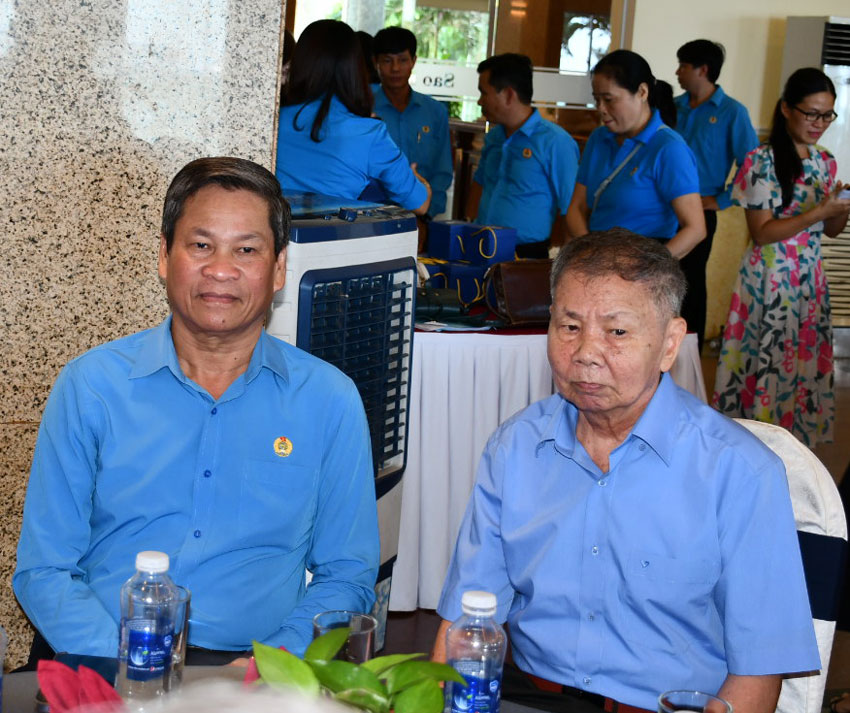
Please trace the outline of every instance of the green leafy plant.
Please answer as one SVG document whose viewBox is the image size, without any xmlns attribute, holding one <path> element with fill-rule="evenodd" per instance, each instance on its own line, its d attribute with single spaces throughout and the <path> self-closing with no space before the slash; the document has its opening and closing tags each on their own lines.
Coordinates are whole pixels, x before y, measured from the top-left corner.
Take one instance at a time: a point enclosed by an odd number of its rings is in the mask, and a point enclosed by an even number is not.
<svg viewBox="0 0 850 713">
<path fill-rule="evenodd" d="M 421 659 L 424 654 L 398 654 L 374 658 L 360 665 L 334 659 L 347 640 L 349 628 L 339 628 L 332 630 L 313 641 L 306 651 L 303 660 L 290 653 L 255 641 L 253 645 L 255 661 L 262 682 L 273 687 L 296 688 L 306 695 L 315 696 L 324 691 L 336 700 L 373 713 L 440 713 L 443 709 L 443 693 L 439 681 L 454 681 L 465 685 L 465 680 L 450 666 Z"/>
</svg>

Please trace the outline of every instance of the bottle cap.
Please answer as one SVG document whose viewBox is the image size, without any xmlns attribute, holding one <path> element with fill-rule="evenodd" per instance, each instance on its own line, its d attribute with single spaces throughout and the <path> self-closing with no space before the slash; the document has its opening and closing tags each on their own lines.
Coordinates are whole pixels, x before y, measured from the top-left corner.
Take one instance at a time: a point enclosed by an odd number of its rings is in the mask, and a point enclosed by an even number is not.
<svg viewBox="0 0 850 713">
<path fill-rule="evenodd" d="M 137 570 L 146 572 L 157 573 L 167 572 L 169 568 L 169 556 L 165 553 L 157 551 L 142 551 L 137 554 L 135 564 Z"/>
<path fill-rule="evenodd" d="M 484 591 L 471 590 L 463 593 L 461 602 L 463 612 L 468 615 L 491 616 L 496 613 L 497 605 L 497 600 L 495 594 Z"/>
</svg>

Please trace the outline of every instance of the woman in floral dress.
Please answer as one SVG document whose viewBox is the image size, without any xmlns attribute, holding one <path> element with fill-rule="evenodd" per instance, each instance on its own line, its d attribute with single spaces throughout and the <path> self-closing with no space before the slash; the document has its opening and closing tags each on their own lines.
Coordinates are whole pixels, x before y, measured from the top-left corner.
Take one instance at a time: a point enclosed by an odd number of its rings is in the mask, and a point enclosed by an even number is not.
<svg viewBox="0 0 850 713">
<path fill-rule="evenodd" d="M 837 197 L 843 186 L 836 178 L 836 162 L 829 152 L 815 144 L 836 116 L 834 112 L 835 89 L 830 79 L 818 69 L 804 68 L 791 75 L 776 106 L 769 141 L 748 154 L 736 177 L 733 197 L 744 209 L 752 241 L 743 257 L 724 334 L 713 397 L 714 406 L 726 414 L 775 423 L 788 429 L 809 446 L 832 440 L 834 416 L 832 338 L 828 289 L 821 260 L 821 235 L 837 236 L 847 223 L 850 201 Z"/>
</svg>

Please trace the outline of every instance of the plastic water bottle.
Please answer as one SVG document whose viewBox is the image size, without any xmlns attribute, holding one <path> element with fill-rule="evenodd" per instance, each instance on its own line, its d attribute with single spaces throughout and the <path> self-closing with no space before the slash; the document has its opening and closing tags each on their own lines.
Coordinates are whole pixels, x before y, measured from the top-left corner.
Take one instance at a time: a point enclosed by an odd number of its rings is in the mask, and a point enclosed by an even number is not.
<svg viewBox="0 0 850 713">
<path fill-rule="evenodd" d="M 446 645 L 447 660 L 466 680 L 466 686 L 449 681 L 445 687 L 446 709 L 452 713 L 498 713 L 500 704 L 502 671 L 506 648 L 506 637 L 503 628 L 493 619 L 497 604 L 495 594 L 483 591 L 466 591 L 462 598 L 463 615 L 451 625 L 447 632 Z"/>
<path fill-rule="evenodd" d="M 136 557 L 136 573 L 120 588 L 121 617 L 118 659 L 119 665 L 116 688 L 131 711 L 148 711 L 157 705 L 166 689 L 166 681 L 170 672 L 174 626 L 174 614 L 178 591 L 168 574 L 169 558 L 167 554 L 155 551 L 142 551 Z"/>
</svg>

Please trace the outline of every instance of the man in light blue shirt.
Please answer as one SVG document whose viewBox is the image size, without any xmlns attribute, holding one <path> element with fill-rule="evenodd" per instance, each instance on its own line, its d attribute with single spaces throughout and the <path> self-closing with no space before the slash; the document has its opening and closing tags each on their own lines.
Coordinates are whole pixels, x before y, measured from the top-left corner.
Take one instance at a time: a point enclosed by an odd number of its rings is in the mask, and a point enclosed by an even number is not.
<svg viewBox="0 0 850 713">
<path fill-rule="evenodd" d="M 480 98 L 478 102 L 491 127 L 486 139 L 470 193 L 468 211 L 477 223 L 511 227 L 517 230 L 517 256 L 523 257 L 547 258 L 551 235 L 559 245 L 564 236 L 564 218 L 573 193 L 579 161 L 578 145 L 562 127 L 543 119 L 531 105 L 533 87 L 531 59 L 523 55 L 508 53 L 491 57 L 478 64 Z"/>
<path fill-rule="evenodd" d="M 446 212 L 446 193 L 452 181 L 453 169 L 447 109 L 444 105 L 428 96 L 415 91 L 409 86 L 409 80 L 417 59 L 417 41 L 413 32 L 401 27 L 389 27 L 378 31 L 373 40 L 374 60 L 382 83 L 374 92 L 374 113 L 385 122 L 388 132 L 411 164 L 416 164 L 418 173 L 429 182 L 432 190 L 431 202 L 428 214 L 433 217 Z"/>
<path fill-rule="evenodd" d="M 774 711 L 783 674 L 819 669 L 820 665 L 783 463 L 751 434 L 675 385 L 668 373 L 687 329 L 678 312 L 686 284 L 677 263 L 661 243 L 618 229 L 576 238 L 563 248 L 552 270 L 553 300 L 547 351 L 558 394 L 528 407 L 499 427 L 486 446 L 437 610 L 444 620 L 434 648 L 434 659 L 444 659 L 444 631 L 459 614 L 462 592 L 481 589 L 497 594 L 499 620 L 509 623 L 515 669 L 506 668 L 504 696 L 516 700 L 579 698 L 604 710 L 655 710 L 658 693 L 674 688 L 717 692 L 739 712 L 764 713 Z"/>
<path fill-rule="evenodd" d="M 717 83 L 725 56 L 724 48 L 720 44 L 701 38 L 682 45 L 677 52 L 678 61 L 677 78 L 685 93 L 676 98 L 677 121 L 676 131 L 682 135 L 695 155 L 699 176 L 701 197 L 705 214 L 707 236 L 681 261 L 688 283 L 688 289 L 683 307 L 683 315 L 692 331 L 696 331 L 701 349 L 704 337 L 706 313 L 706 295 L 705 272 L 717 223 L 716 211 L 727 209 L 731 204 L 732 183 L 726 184 L 733 164 L 741 165 L 746 154 L 759 144 L 745 106 L 727 95 Z"/>
<path fill-rule="evenodd" d="M 361 401 L 353 383 L 333 367 L 264 333 L 263 322 L 274 292 L 283 286 L 290 214 L 276 178 L 264 168 L 243 159 L 218 158 L 193 161 L 179 172 L 166 193 L 158 271 L 165 282 L 172 313 L 160 326 L 99 346 L 73 360 L 62 370 L 48 400 L 39 431 L 25 505 L 13 590 L 31 621 L 55 651 L 114 657 L 118 649 L 119 587 L 133 572 L 136 552 L 157 549 L 170 555 L 172 579 L 192 591 L 189 645 L 221 653 L 246 651 L 254 639 L 302 654 L 312 637 L 311 618 L 328 609 L 370 610 L 378 562 L 378 531 L 369 434 Z M 309 587 L 305 582 L 305 570 L 314 574 Z"/>
</svg>

